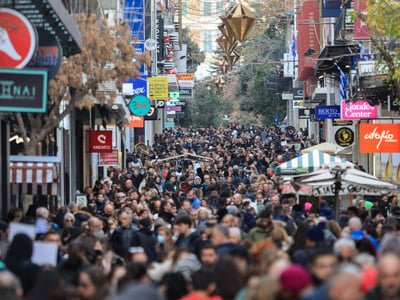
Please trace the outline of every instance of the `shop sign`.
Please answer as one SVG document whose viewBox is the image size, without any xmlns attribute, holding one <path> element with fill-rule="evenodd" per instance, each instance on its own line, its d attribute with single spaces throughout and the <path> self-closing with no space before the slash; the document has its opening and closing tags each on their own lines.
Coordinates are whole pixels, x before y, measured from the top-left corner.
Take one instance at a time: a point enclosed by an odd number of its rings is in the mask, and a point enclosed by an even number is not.
<svg viewBox="0 0 400 300">
<path fill-rule="evenodd" d="M 27 66 L 36 52 L 37 42 L 37 35 L 35 27 L 31 23 L 23 14 L 15 10 L 8 8 L 0 8 L 0 68 L 21 69 Z"/>
<path fill-rule="evenodd" d="M 38 28 L 39 44 L 35 56 L 29 65 L 29 68 L 48 69 L 48 78 L 49 80 L 55 77 L 60 67 L 63 56 L 62 48 L 56 37 L 46 30 Z"/>
<path fill-rule="evenodd" d="M 90 131 L 90 150 L 88 150 L 92 153 L 107 153 L 112 152 L 112 131 L 106 130 L 102 130 L 100 131 Z"/>
<path fill-rule="evenodd" d="M 395 153 L 400 152 L 400 124 L 395 124 L 391 123 L 387 124 L 371 124 L 362 123 L 360 126 L 360 153 Z"/>
<path fill-rule="evenodd" d="M 173 112 L 178 112 L 182 111 L 182 107 L 180 106 L 165 106 L 165 110 L 166 112 L 170 112 L 175 111 Z"/>
<path fill-rule="evenodd" d="M 316 106 L 316 118 L 319 119 L 332 119 L 339 118 L 341 117 L 341 113 L 340 106 Z"/>
<path fill-rule="evenodd" d="M 149 79 L 148 77 L 149 89 L 149 99 L 154 101 L 161 100 L 168 100 L 168 77 L 150 77 Z"/>
<path fill-rule="evenodd" d="M 137 116 L 142 116 L 146 115 L 149 111 L 151 106 L 150 102 L 148 98 L 142 95 L 137 95 L 139 96 L 136 96 L 130 101 L 129 106 L 131 113 Z"/>
<path fill-rule="evenodd" d="M 157 109 L 153 106 L 152 105 L 148 113 L 144 116 L 144 120 L 157 120 Z"/>
<path fill-rule="evenodd" d="M 194 74 L 177 74 L 176 76 L 178 83 L 180 87 L 194 87 Z"/>
<path fill-rule="evenodd" d="M 342 119 L 347 120 L 371 119 L 374 119 L 378 117 L 378 105 L 372 106 L 367 102 L 369 101 L 357 101 L 355 102 L 351 101 L 347 102 L 343 100 L 341 103 L 341 113 Z"/>
<path fill-rule="evenodd" d="M 130 122 L 127 126 L 126 124 L 125 127 L 142 128 L 144 127 L 144 117 L 134 116 L 136 115 L 130 115 Z"/>
<path fill-rule="evenodd" d="M 181 100 L 182 99 L 188 99 L 193 98 L 193 88 L 189 87 L 179 87 L 179 92 Z"/>
<path fill-rule="evenodd" d="M 345 147 L 352 145 L 354 142 L 354 134 L 353 130 L 347 127 L 343 127 L 336 131 L 335 136 L 335 140 L 338 146 Z"/>
<path fill-rule="evenodd" d="M 99 161 L 99 165 L 102 166 L 117 166 L 119 165 L 119 161 L 118 150 L 113 150 L 112 152 L 108 153 L 100 153 Z"/>
<path fill-rule="evenodd" d="M 15 112 L 24 112 L 41 113 L 46 112 L 47 94 L 47 71 L 43 70 L 27 70 L 5 69 L 0 69 L 0 111 Z"/>
<path fill-rule="evenodd" d="M 315 108 L 300 108 L 298 112 L 299 112 L 299 119 L 307 119 L 314 120 L 315 118 Z"/>
</svg>

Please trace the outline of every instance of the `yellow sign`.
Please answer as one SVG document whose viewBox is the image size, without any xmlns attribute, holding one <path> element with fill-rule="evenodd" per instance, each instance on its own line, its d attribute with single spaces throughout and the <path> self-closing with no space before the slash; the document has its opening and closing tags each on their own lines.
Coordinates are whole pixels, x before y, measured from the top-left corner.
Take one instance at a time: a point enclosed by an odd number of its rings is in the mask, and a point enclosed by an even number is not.
<svg viewBox="0 0 400 300">
<path fill-rule="evenodd" d="M 149 86 L 149 99 L 152 100 L 168 100 L 168 78 L 166 77 L 150 77 L 146 80 L 148 80 Z"/>
</svg>

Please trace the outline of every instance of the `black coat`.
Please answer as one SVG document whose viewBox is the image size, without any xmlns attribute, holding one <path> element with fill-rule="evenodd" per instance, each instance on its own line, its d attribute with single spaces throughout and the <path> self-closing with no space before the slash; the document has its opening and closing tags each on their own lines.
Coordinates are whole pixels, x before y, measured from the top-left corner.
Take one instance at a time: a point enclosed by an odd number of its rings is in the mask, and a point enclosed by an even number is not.
<svg viewBox="0 0 400 300">
<path fill-rule="evenodd" d="M 182 234 L 180 235 L 175 243 L 175 246 L 184 248 L 189 249 L 198 257 L 200 258 L 200 255 L 201 249 L 203 245 L 203 241 L 200 236 L 197 232 L 192 233 L 186 237 Z"/>
<path fill-rule="evenodd" d="M 126 257 L 128 254 L 129 247 L 131 246 L 133 238 L 137 230 L 132 224 L 130 228 L 125 228 L 120 226 L 116 229 L 111 237 L 110 242 L 111 245 L 115 253 L 121 256 L 122 257 Z"/>
<path fill-rule="evenodd" d="M 135 232 L 131 242 L 131 246 L 134 247 L 142 247 L 144 250 L 150 262 L 156 260 L 157 256 L 156 247 L 157 241 L 152 232 L 152 231 L 147 228 L 143 228 L 138 231 Z"/>
</svg>

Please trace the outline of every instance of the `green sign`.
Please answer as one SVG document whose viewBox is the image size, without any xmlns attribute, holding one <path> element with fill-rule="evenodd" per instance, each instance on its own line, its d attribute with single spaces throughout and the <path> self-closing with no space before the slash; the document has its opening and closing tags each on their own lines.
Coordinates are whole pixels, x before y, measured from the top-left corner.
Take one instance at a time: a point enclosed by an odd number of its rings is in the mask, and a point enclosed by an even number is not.
<svg viewBox="0 0 400 300">
<path fill-rule="evenodd" d="M 177 100 L 179 99 L 180 93 L 178 92 L 171 92 L 170 91 L 169 96 L 172 100 Z"/>
<path fill-rule="evenodd" d="M 151 106 L 150 102 L 148 98 L 142 95 L 137 95 L 139 96 L 136 96 L 131 100 L 129 104 L 129 108 L 132 113 L 133 114 L 137 116 L 142 116 L 146 115 L 149 111 L 151 107 Z"/>
<path fill-rule="evenodd" d="M 46 112 L 47 94 L 47 79 L 48 75 L 46 70 L 28 70 L 24 69 L 20 70 L 14 69 L 0 69 L 0 111 L 13 112 L 24 112 L 41 113 Z"/>
</svg>

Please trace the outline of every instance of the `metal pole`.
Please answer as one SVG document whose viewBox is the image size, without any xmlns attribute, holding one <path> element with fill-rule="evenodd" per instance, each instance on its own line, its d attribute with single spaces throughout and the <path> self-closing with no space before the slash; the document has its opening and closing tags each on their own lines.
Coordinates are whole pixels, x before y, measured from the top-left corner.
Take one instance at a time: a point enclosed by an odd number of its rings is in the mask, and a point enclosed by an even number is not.
<svg viewBox="0 0 400 300">
<path fill-rule="evenodd" d="M 334 196 L 335 200 L 335 219 L 338 223 L 339 222 L 340 204 L 339 191 L 340 193 L 341 185 L 342 185 L 340 179 L 341 175 L 338 173 L 336 173 L 335 190 Z"/>
</svg>

